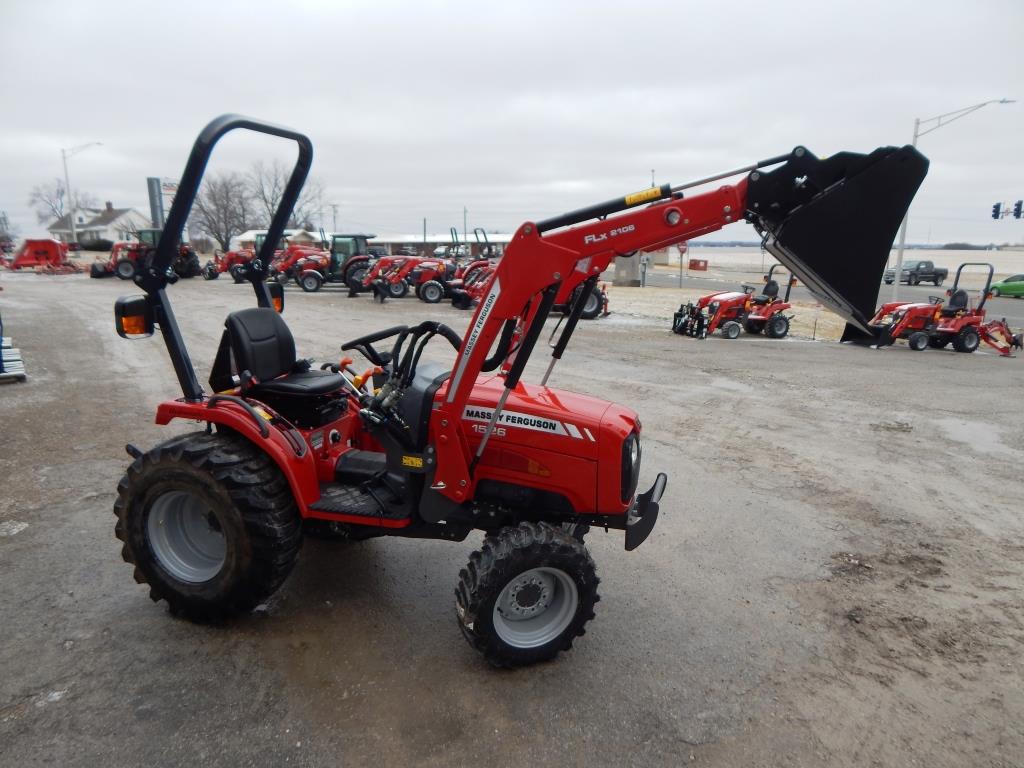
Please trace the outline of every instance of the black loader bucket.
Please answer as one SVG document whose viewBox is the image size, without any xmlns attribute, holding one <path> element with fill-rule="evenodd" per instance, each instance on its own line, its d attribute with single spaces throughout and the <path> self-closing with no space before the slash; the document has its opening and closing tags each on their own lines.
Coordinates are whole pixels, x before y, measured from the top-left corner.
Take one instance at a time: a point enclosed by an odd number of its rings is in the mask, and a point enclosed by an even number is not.
<svg viewBox="0 0 1024 768">
<path fill-rule="evenodd" d="M 868 324 L 875 312 L 880 283 L 895 235 L 928 169 L 928 160 L 912 146 L 880 148 L 867 155 L 843 152 L 821 160 L 799 146 L 782 166 L 767 172 L 755 171 L 749 175 L 747 218 L 763 236 L 765 248 L 805 284 L 821 303 L 848 321 L 842 340 L 876 340 Z"/>
</svg>

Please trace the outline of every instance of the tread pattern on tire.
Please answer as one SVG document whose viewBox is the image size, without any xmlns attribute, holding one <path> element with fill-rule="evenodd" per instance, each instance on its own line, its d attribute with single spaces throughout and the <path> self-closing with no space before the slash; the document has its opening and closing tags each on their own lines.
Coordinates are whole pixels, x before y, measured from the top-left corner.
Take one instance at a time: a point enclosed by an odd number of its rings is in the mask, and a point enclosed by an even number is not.
<svg viewBox="0 0 1024 768">
<path fill-rule="evenodd" d="M 575 638 L 584 635 L 586 623 L 595 617 L 594 607 L 600 599 L 597 588 L 600 583 L 593 560 L 583 543 L 564 530 L 545 523 L 524 522 L 517 526 L 504 528 L 485 538 L 481 549 L 473 552 L 466 567 L 460 571 L 459 583 L 455 591 L 458 624 L 466 640 L 491 664 L 498 667 L 511 668 L 551 659 L 561 652 L 570 650 Z M 551 558 L 564 570 L 572 569 L 583 576 L 585 589 L 577 583 L 580 599 L 576 614 L 567 629 L 554 641 L 538 648 L 520 649 L 508 647 L 495 635 L 489 614 L 504 585 L 515 575 L 538 565 L 537 561 L 543 554 Z M 489 630 L 486 634 L 480 631 L 481 623 Z"/>
<path fill-rule="evenodd" d="M 166 600 L 172 613 L 198 622 L 215 621 L 252 609 L 278 589 L 291 571 L 302 543 L 301 519 L 296 508 L 290 487 L 278 467 L 268 455 L 243 437 L 224 431 L 212 434 L 201 432 L 187 433 L 163 442 L 133 461 L 118 485 L 118 497 L 113 508 L 116 518 L 115 535 L 123 542 L 122 558 L 134 567 L 135 581 L 149 585 L 152 601 Z M 184 465 L 205 472 L 225 491 L 240 515 L 251 545 L 252 557 L 248 578 L 238 580 L 231 592 L 217 603 L 177 593 L 156 579 L 148 579 L 145 572 L 157 566 L 150 551 L 135 552 L 129 541 L 128 527 L 133 488 L 145 475 L 171 471 Z"/>
</svg>

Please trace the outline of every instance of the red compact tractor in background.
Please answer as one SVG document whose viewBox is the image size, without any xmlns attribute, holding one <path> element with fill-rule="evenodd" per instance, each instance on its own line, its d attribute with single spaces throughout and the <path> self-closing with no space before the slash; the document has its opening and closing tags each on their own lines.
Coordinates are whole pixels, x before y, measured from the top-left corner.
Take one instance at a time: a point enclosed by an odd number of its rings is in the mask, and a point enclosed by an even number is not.
<svg viewBox="0 0 1024 768">
<path fill-rule="evenodd" d="M 377 235 L 360 233 L 356 234 L 333 234 L 330 240 L 330 250 L 303 259 L 297 262 L 294 269 L 297 283 L 306 292 L 318 292 L 324 284 L 338 284 L 349 287 L 351 293 L 350 281 L 361 281 L 370 268 L 371 259 L 368 241 Z"/>
<path fill-rule="evenodd" d="M 207 262 L 202 269 L 202 275 L 205 280 L 217 280 L 221 274 L 226 273 L 231 275 L 235 283 L 244 282 L 244 265 L 248 264 L 255 256 L 256 250 L 252 248 L 245 248 L 226 252 L 215 250 L 213 260 Z"/>
<path fill-rule="evenodd" d="M 70 274 L 80 272 L 80 267 L 68 258 L 69 249 L 67 244 L 53 239 L 26 239 L 12 257 L 3 259 L 6 266 L 13 271 L 26 269 L 46 274 Z"/>
<path fill-rule="evenodd" d="M 166 600 L 175 614 L 205 622 L 252 609 L 281 587 L 298 557 L 304 526 L 353 540 L 384 536 L 462 541 L 475 529 L 486 535 L 459 575 L 454 607 L 461 633 L 492 665 L 511 667 L 543 661 L 569 649 L 594 616 L 599 580 L 585 538 L 591 528 L 623 532 L 626 551 L 639 547 L 654 529 L 666 481 L 661 473 L 639 494 L 642 434 L 639 416 L 627 406 L 548 386 L 598 278 L 615 257 L 678 243 L 746 218 L 763 234 L 768 249 L 856 325 L 867 329 L 858 273 L 875 289 L 897 228 L 927 170 L 927 160 L 912 147 L 882 148 L 868 155 L 839 153 L 820 161 L 803 148 L 721 176 L 745 175 L 737 183 L 682 197 L 681 190 L 706 182 L 654 188 L 519 227 L 490 278 L 464 337 L 434 320 L 388 328 L 344 343 L 378 371 L 377 381 L 352 376 L 345 362 L 315 368 L 298 356 L 293 336 L 282 317 L 284 287 L 264 281 L 274 242 L 283 229 L 312 162 L 312 147 L 305 135 L 250 119 L 227 114 L 204 128 L 191 152 L 161 240 L 149 267 L 136 277 L 144 295 L 121 297 L 114 306 L 115 328 L 123 337 L 145 337 L 159 327 L 183 395 L 158 405 L 156 423 L 205 424 L 205 429 L 180 433 L 147 450 L 126 446 L 133 460 L 119 486 L 114 508 L 122 555 L 154 600 Z M 299 156 L 270 227 L 270 238 L 245 271 L 258 305 L 228 313 L 207 389 L 200 385 L 170 304 L 167 272 L 215 142 L 237 127 L 295 140 Z M 574 284 L 583 286 L 551 343 L 551 360 L 538 384 L 522 377 L 558 298 Z M 455 350 L 450 364 L 425 361 L 424 348 L 435 341 Z"/>
<path fill-rule="evenodd" d="M 985 322 L 985 305 L 990 295 L 994 266 L 988 263 L 968 263 L 958 266 L 953 285 L 946 293 L 946 297 L 932 296 L 928 302 L 891 302 L 882 305 L 869 324 L 877 347 L 892 345 L 896 339 L 906 339 L 910 350 L 921 351 L 929 347 L 941 349 L 951 345 L 956 352 L 973 353 L 983 341 L 1004 356 L 1012 356 L 1012 349 L 1022 348 L 1022 334 L 1014 334 L 1004 319 Z M 968 291 L 960 287 L 963 269 L 970 266 L 984 267 L 987 271 L 985 286 L 980 292 L 977 305 L 973 307 Z"/>
<path fill-rule="evenodd" d="M 736 339 L 744 329 L 751 334 L 763 333 L 771 338 L 781 339 L 788 335 L 791 318 L 783 313 L 791 308 L 790 293 L 796 279 L 790 274 L 784 297 L 779 299 L 779 284 L 774 278 L 774 271 L 780 265 L 773 265 L 765 277 L 765 283 L 760 294 L 754 295 L 754 286 L 744 285 L 742 292 L 734 291 L 717 292 L 700 298 L 697 302 L 682 305 L 674 315 L 672 329 L 676 333 L 702 339 L 720 329 L 725 338 Z"/>
<path fill-rule="evenodd" d="M 116 242 L 106 260 L 99 259 L 90 264 L 90 278 L 100 278 L 115 276 L 124 280 L 133 280 L 145 258 L 155 248 L 161 237 L 161 229 L 143 229 L 136 232 L 138 240 L 131 242 Z M 182 242 L 178 245 L 175 256 L 170 266 L 177 277 L 190 278 L 198 276 L 202 273 L 198 255 L 189 244 Z"/>
</svg>

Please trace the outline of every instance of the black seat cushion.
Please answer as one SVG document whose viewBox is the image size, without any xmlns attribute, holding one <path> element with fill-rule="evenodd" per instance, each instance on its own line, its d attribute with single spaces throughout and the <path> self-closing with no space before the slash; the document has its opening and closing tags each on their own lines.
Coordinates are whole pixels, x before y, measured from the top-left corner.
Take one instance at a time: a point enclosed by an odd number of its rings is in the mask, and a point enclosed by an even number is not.
<svg viewBox="0 0 1024 768">
<path fill-rule="evenodd" d="M 314 396 L 327 394 L 341 388 L 344 382 L 342 376 L 328 371 L 296 369 L 296 355 L 294 339 L 282 317 L 274 309 L 255 307 L 231 313 L 225 323 L 237 372 L 248 371 L 255 381 L 242 380 L 243 390 L 254 393 L 268 393 L 284 396 Z"/>
<path fill-rule="evenodd" d="M 755 305 L 762 305 L 770 303 L 778 296 L 779 288 L 778 283 L 773 280 L 768 280 L 764 286 L 762 294 L 752 298 Z"/>
<path fill-rule="evenodd" d="M 952 292 L 949 299 L 942 311 L 942 316 L 950 316 L 954 315 L 959 311 L 965 310 L 969 304 L 969 296 L 966 290 L 962 289 L 957 289 Z"/>
<path fill-rule="evenodd" d="M 225 324 L 229 335 L 236 366 L 239 372 L 247 371 L 258 381 L 268 381 L 291 372 L 296 362 L 294 338 L 280 314 L 271 308 L 254 307 L 228 314 Z"/>
<path fill-rule="evenodd" d="M 307 370 L 290 374 L 254 385 L 250 391 L 257 396 L 261 393 L 269 393 L 281 395 L 310 396 L 327 394 L 340 388 L 344 381 L 339 374 L 321 370 Z"/>
</svg>

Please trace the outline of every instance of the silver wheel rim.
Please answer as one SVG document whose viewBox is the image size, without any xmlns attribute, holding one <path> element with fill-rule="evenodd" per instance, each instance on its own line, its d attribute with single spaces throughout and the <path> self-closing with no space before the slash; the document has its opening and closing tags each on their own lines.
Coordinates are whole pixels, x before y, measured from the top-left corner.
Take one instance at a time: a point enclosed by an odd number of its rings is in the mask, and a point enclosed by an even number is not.
<svg viewBox="0 0 1024 768">
<path fill-rule="evenodd" d="M 150 547 L 159 564 L 175 578 L 188 583 L 203 583 L 215 577 L 220 571 L 226 559 L 226 540 L 218 525 L 212 511 L 193 494 L 183 491 L 172 491 L 162 494 L 152 505 L 148 516 L 147 531 Z"/>
<path fill-rule="evenodd" d="M 132 276 L 134 272 L 134 267 L 128 262 L 122 262 L 118 264 L 117 269 L 118 275 L 126 279 Z"/>
<path fill-rule="evenodd" d="M 402 282 L 396 283 L 389 283 L 389 291 L 392 297 L 396 298 L 400 297 L 404 294 L 405 290 Z"/>
<path fill-rule="evenodd" d="M 426 285 L 421 290 L 421 296 L 430 303 L 435 303 L 439 301 L 441 297 L 441 292 L 439 287 L 435 285 Z"/>
<path fill-rule="evenodd" d="M 584 314 L 594 314 L 598 312 L 600 308 L 599 304 L 600 300 L 599 296 L 595 293 L 591 292 L 586 302 L 584 309 Z"/>
<path fill-rule="evenodd" d="M 516 576 L 507 583 L 496 600 L 492 614 L 492 622 L 496 633 L 501 640 L 512 647 L 526 649 L 541 647 L 557 638 L 568 628 L 576 613 L 579 602 L 578 590 L 572 578 L 562 570 L 548 567 L 541 567 L 528 570 Z"/>
<path fill-rule="evenodd" d="M 317 284 L 317 280 L 310 276 L 308 276 L 303 279 L 303 287 L 308 291 L 315 291 Z"/>
</svg>

